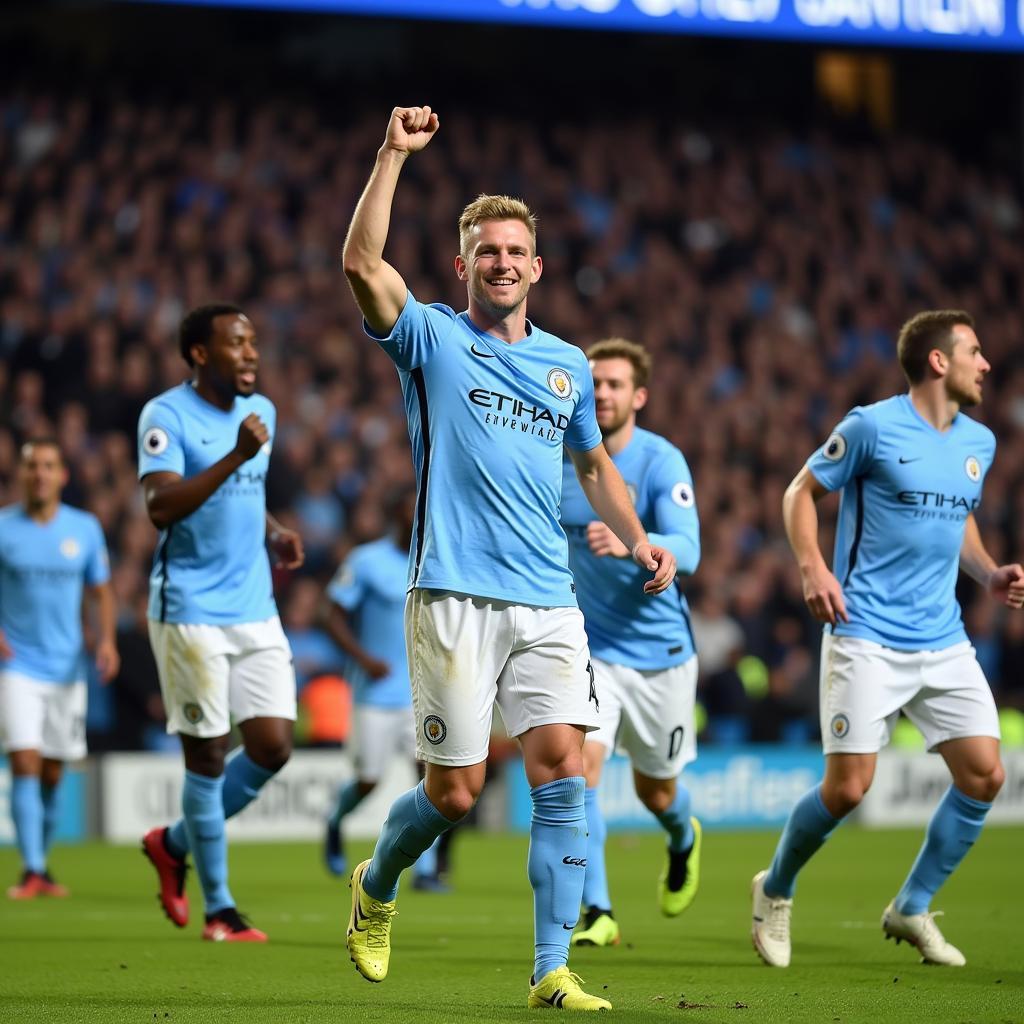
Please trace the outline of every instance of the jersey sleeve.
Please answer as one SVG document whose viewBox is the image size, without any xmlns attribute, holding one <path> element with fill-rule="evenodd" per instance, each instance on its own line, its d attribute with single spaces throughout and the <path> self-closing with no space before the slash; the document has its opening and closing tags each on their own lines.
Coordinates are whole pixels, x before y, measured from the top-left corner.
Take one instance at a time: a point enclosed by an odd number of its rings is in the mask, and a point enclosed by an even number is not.
<svg viewBox="0 0 1024 1024">
<path fill-rule="evenodd" d="M 565 445 L 576 450 L 587 451 L 594 449 L 601 443 L 602 437 L 597 423 L 592 374 L 589 365 L 581 351 L 580 363 L 575 370 L 576 381 L 580 396 L 563 439 Z"/>
<path fill-rule="evenodd" d="M 185 462 L 183 429 L 178 414 L 165 402 L 149 402 L 144 408 L 139 420 L 137 440 L 138 444 L 139 480 L 154 472 L 171 472 L 184 476 Z"/>
<path fill-rule="evenodd" d="M 866 471 L 874 456 L 877 443 L 877 424 L 867 410 L 857 407 L 850 411 L 830 435 L 823 445 L 809 457 L 807 464 L 814 477 L 829 491 L 835 491 Z"/>
<path fill-rule="evenodd" d="M 84 578 L 85 583 L 90 586 L 97 586 L 107 583 L 110 577 L 109 557 L 105 540 L 99 521 L 91 516 L 88 526 L 91 541 L 85 567 Z"/>
<path fill-rule="evenodd" d="M 363 325 L 365 333 L 379 344 L 401 370 L 411 370 L 425 364 L 450 335 L 456 324 L 455 313 L 447 307 L 422 305 L 409 291 L 405 305 L 391 332 L 385 336 L 377 335 L 365 321 Z"/>
<path fill-rule="evenodd" d="M 361 560 L 357 552 L 352 552 L 341 564 L 329 583 L 326 591 L 329 599 L 346 611 L 352 611 L 360 605 L 365 595 L 365 581 L 361 566 Z"/>
<path fill-rule="evenodd" d="M 685 458 L 678 449 L 672 448 L 657 463 L 652 472 L 649 484 L 654 514 L 654 531 L 648 532 L 651 543 L 668 549 L 675 556 L 679 573 L 692 574 L 697 568 L 700 558 L 699 522 L 692 476 Z"/>
</svg>

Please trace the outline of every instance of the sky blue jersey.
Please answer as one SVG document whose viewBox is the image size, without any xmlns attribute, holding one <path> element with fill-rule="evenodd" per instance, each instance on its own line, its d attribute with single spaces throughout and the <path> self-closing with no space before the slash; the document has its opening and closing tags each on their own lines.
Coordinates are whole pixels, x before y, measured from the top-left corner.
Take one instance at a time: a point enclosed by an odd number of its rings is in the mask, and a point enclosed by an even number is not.
<svg viewBox="0 0 1024 1024">
<path fill-rule="evenodd" d="M 399 367 L 418 482 L 417 513 L 409 561 L 409 587 L 445 590 L 540 607 L 571 607 L 576 604 L 567 558 L 567 542 L 559 522 L 563 445 L 589 451 L 602 442 L 595 415 L 591 373 L 583 351 L 527 323 L 528 336 L 510 345 L 478 329 L 467 316 L 442 305 L 421 305 L 410 294 L 399 319 L 386 339 L 371 334 Z"/>
<path fill-rule="evenodd" d="M 65 684 L 86 679 L 86 662 L 82 630 L 82 587 L 107 583 L 110 575 L 107 551 L 100 524 L 94 515 L 61 503 L 53 519 L 45 523 L 34 522 L 21 503 L 0 509 L 0 626 L 14 657 L 0 663 L 2 668 L 43 681 Z"/>
<path fill-rule="evenodd" d="M 644 595 L 643 585 L 651 576 L 630 558 L 598 557 L 591 553 L 586 537 L 586 525 L 598 519 L 581 488 L 570 460 L 564 462 L 562 522 L 569 539 L 569 563 L 575 578 L 579 605 L 584 615 L 591 653 L 604 661 L 645 670 L 665 669 L 683 663 L 695 654 L 687 601 L 677 585 L 654 597 Z M 636 427 L 628 445 L 612 458 L 624 479 L 639 518 L 653 544 L 669 549 L 675 556 L 680 573 L 693 574 L 700 558 L 699 524 L 691 472 L 681 452 L 664 438 Z"/>
<path fill-rule="evenodd" d="M 832 571 L 842 585 L 850 621 L 833 628 L 835 635 L 863 637 L 894 649 L 938 651 L 967 639 L 955 593 L 961 547 L 967 516 L 980 506 L 983 480 L 993 460 L 996 443 L 991 430 L 960 413 L 946 432 L 940 432 L 922 418 L 906 394 L 863 407 L 854 408 L 807 463 L 813 475 L 828 490 L 842 489 Z"/>
<path fill-rule="evenodd" d="M 369 679 L 362 670 L 353 664 L 348 677 L 354 688 L 354 703 L 385 708 L 400 708 L 411 706 L 411 690 L 407 665 L 404 628 L 405 586 L 408 552 L 388 536 L 353 549 L 337 571 L 327 588 L 328 597 L 347 612 L 360 645 L 372 656 L 386 662 L 392 668 L 389 675 L 376 681 Z"/>
<path fill-rule="evenodd" d="M 230 625 L 267 620 L 277 614 L 265 541 L 266 531 L 265 483 L 276 424 L 276 409 L 265 396 L 236 397 L 232 408 L 225 412 L 200 397 L 190 382 L 158 395 L 143 408 L 138 427 L 139 478 L 164 470 L 190 479 L 224 457 L 235 447 L 240 422 L 251 413 L 256 413 L 266 425 L 271 437 L 258 454 L 240 467 L 195 512 L 160 532 L 150 579 L 149 616 L 161 622 Z"/>
</svg>

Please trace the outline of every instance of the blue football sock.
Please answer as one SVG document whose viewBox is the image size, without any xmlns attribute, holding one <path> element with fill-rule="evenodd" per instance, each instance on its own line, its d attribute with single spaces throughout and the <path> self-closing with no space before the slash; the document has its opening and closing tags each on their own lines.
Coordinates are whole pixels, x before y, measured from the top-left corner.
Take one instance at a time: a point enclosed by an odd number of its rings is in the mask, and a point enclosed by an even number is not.
<svg viewBox="0 0 1024 1024">
<path fill-rule="evenodd" d="M 10 805 L 19 850 L 25 869 L 35 873 L 43 873 L 46 868 L 44 841 L 44 815 L 40 779 L 36 776 L 15 775 L 12 779 Z"/>
<path fill-rule="evenodd" d="M 797 874 L 824 842 L 840 821 L 828 812 L 821 798 L 821 788 L 819 784 L 799 799 L 790 814 L 777 847 L 775 855 L 764 881 L 764 890 L 768 895 L 792 899 Z"/>
<path fill-rule="evenodd" d="M 420 856 L 415 863 L 413 867 L 414 874 L 419 877 L 432 878 L 436 876 L 438 872 L 438 857 L 437 853 L 440 840 L 440 835 L 435 840 Z"/>
<path fill-rule="evenodd" d="M 416 787 L 397 798 L 392 805 L 377 842 L 370 865 L 363 875 L 362 886 L 371 898 L 387 902 L 396 899 L 400 873 L 413 864 L 442 832 L 456 824 L 442 815 L 428 799 L 422 780 Z"/>
<path fill-rule="evenodd" d="M 223 780 L 223 814 L 225 819 L 229 819 L 242 810 L 255 799 L 261 789 L 275 774 L 255 763 L 242 747 L 238 747 L 226 759 Z M 171 854 L 182 859 L 191 849 L 183 818 L 176 823 L 170 826 L 165 836 L 165 844 Z"/>
<path fill-rule="evenodd" d="M 223 801 L 224 776 L 212 778 L 186 770 L 182 798 L 186 834 L 203 890 L 205 909 L 208 915 L 235 904 L 227 885 L 227 850 Z"/>
<path fill-rule="evenodd" d="M 357 780 L 354 779 L 340 786 L 337 791 L 333 807 L 328 817 L 328 823 L 334 828 L 338 828 L 343 817 L 356 807 L 368 794 L 362 792 Z"/>
<path fill-rule="evenodd" d="M 44 856 L 48 855 L 51 846 L 58 822 L 59 803 L 58 799 L 59 791 L 59 785 L 51 787 L 41 785 L 41 797 L 43 812 L 43 834 Z"/>
<path fill-rule="evenodd" d="M 913 915 L 927 912 L 933 896 L 966 855 L 980 834 L 986 816 L 992 805 L 969 797 L 951 785 L 939 803 L 927 827 L 925 841 L 908 876 L 895 900 L 896 909 L 902 914 Z"/>
<path fill-rule="evenodd" d="M 611 910 L 611 902 L 608 887 L 605 857 L 605 848 L 607 829 L 599 804 L 597 788 L 586 788 L 584 802 L 587 827 L 588 833 L 585 874 L 582 901 L 584 906 Z"/>
<path fill-rule="evenodd" d="M 528 876 L 534 892 L 535 946 L 534 980 L 539 981 L 549 972 L 567 963 L 569 940 L 579 915 L 587 863 L 588 845 L 585 800 L 585 778 L 578 776 L 560 779 L 531 789 L 533 808 L 528 859 Z"/>
<path fill-rule="evenodd" d="M 656 817 L 668 834 L 669 839 L 668 846 L 672 853 L 683 853 L 692 847 L 695 838 L 691 820 L 691 796 L 689 791 L 681 782 L 677 781 L 673 802 L 667 809 Z"/>
</svg>

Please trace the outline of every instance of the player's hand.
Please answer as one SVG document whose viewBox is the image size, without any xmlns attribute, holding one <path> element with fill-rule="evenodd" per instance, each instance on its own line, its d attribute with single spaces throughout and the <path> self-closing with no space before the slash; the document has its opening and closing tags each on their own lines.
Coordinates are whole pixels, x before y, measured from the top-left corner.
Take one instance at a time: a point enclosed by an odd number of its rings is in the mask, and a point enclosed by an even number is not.
<svg viewBox="0 0 1024 1024">
<path fill-rule="evenodd" d="M 0 630 L 0 658 L 7 659 L 11 659 L 14 655 L 13 649 L 10 647 L 2 630 Z"/>
<path fill-rule="evenodd" d="M 1024 605 L 1024 568 L 1019 564 L 1015 563 L 1001 566 L 994 570 L 988 580 L 988 590 L 992 596 L 1010 608 L 1019 609 Z"/>
<path fill-rule="evenodd" d="M 804 599 L 809 610 L 816 620 L 833 626 L 837 625 L 840 619 L 845 622 L 849 621 L 841 586 L 838 580 L 825 566 L 820 566 L 802 574 Z"/>
<path fill-rule="evenodd" d="M 641 567 L 654 573 L 653 578 L 644 584 L 644 593 L 650 596 L 654 596 L 663 592 L 674 582 L 677 572 L 676 558 L 667 550 L 660 547 L 653 546 L 646 540 L 635 545 L 632 554 L 634 561 Z"/>
<path fill-rule="evenodd" d="M 96 646 L 95 660 L 100 682 L 105 685 L 116 677 L 120 668 L 120 657 L 114 641 L 101 642 Z"/>
<path fill-rule="evenodd" d="M 586 536 L 591 552 L 598 557 L 606 557 L 627 558 L 631 556 L 628 548 L 607 525 L 600 521 L 593 521 L 586 527 Z"/>
<path fill-rule="evenodd" d="M 391 674 L 391 666 L 383 660 L 371 657 L 366 657 L 359 662 L 360 666 L 366 673 L 371 680 L 376 681 L 385 678 Z"/>
<path fill-rule="evenodd" d="M 385 140 L 385 147 L 404 154 L 410 154 L 422 150 L 429 142 L 439 127 L 439 119 L 429 106 L 403 108 L 397 106 L 392 112 Z"/>
<path fill-rule="evenodd" d="M 304 562 L 304 549 L 301 536 L 295 531 L 279 526 L 268 535 L 268 544 L 275 559 L 275 566 L 290 569 L 300 568 Z"/>
<path fill-rule="evenodd" d="M 255 456 L 269 439 L 269 430 L 257 414 L 251 413 L 240 423 L 235 449 L 246 461 Z"/>
</svg>

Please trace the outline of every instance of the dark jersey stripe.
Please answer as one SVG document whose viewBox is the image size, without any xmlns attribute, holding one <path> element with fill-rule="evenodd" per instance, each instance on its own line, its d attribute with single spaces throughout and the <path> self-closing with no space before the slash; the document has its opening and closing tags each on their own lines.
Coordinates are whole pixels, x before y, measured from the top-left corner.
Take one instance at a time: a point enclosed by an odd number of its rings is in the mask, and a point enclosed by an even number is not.
<svg viewBox="0 0 1024 1024">
<path fill-rule="evenodd" d="M 428 408 L 424 376 L 422 369 L 417 367 L 410 372 L 416 391 L 418 402 L 423 450 L 422 462 L 418 484 L 418 493 L 416 513 L 416 552 L 413 577 L 413 586 L 418 581 L 424 541 L 428 479 L 430 460 L 430 442 Z"/>
</svg>

